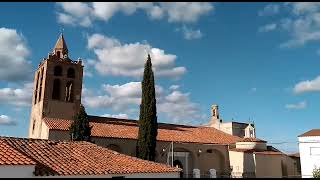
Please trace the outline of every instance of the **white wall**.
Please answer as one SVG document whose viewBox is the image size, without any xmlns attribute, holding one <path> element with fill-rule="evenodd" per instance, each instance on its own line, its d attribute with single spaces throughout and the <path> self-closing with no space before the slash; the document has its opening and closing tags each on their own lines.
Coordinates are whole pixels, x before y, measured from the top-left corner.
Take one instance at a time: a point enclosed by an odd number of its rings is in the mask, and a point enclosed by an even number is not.
<svg viewBox="0 0 320 180">
<path fill-rule="evenodd" d="M 34 177 L 33 174 L 35 167 L 34 165 L 0 165 L 0 178 L 29 178 Z"/>
<path fill-rule="evenodd" d="M 312 176 L 312 172 L 315 166 L 318 168 L 320 168 L 320 136 L 314 136 L 310 137 L 299 137 L 299 149 L 300 153 L 301 169 L 301 173 L 303 178 L 313 177 Z"/>
</svg>

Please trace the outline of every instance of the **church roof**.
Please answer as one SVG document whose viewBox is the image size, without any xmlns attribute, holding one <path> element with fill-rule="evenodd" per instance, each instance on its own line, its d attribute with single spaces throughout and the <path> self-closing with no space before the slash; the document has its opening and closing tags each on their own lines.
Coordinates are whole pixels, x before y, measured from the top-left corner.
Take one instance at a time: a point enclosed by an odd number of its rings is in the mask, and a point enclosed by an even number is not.
<svg viewBox="0 0 320 180">
<path fill-rule="evenodd" d="M 158 131 L 157 140 L 159 141 L 187 143 L 215 144 L 232 144 L 242 139 L 242 138 L 235 136 L 230 135 L 212 127 L 201 127 L 181 125 L 174 124 L 158 123 Z M 92 130 L 91 135 L 97 137 L 121 138 L 126 139 L 137 139 L 138 133 L 138 121 L 136 120 L 120 119 L 107 117 L 89 116 L 90 121 L 89 125 L 93 126 Z M 70 120 L 50 118 L 45 118 L 44 121 L 50 130 L 61 130 L 65 131 L 69 130 L 72 121 Z"/>
<path fill-rule="evenodd" d="M 96 175 L 119 174 L 146 173 L 155 173 L 176 172 L 180 171 L 180 169 L 167 166 L 167 165 L 144 160 L 133 157 L 116 152 L 91 143 L 82 141 L 78 142 L 75 141 L 71 142 L 34 139 L 20 138 L 4 137 L 0 137 L 0 161 L 5 158 L 6 158 L 8 162 L 12 161 L 12 163 L 22 161 L 33 163 L 36 162 L 35 175 L 60 175 L 64 176 L 73 175 Z M 4 149 L 10 149 L 10 152 L 3 153 Z M 10 154 L 11 160 L 6 154 Z M 27 160 L 22 160 L 23 158 Z"/>
<path fill-rule="evenodd" d="M 55 46 L 54 49 L 58 49 L 68 51 L 68 50 L 64 37 L 62 33 L 57 41 Z"/>
</svg>

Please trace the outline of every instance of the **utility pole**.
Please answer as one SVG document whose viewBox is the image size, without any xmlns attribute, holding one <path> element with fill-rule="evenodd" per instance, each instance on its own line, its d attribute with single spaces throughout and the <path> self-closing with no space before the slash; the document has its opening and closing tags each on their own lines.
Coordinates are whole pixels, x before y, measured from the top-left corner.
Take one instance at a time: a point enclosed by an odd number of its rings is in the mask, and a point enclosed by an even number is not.
<svg viewBox="0 0 320 180">
<path fill-rule="evenodd" d="M 172 142 L 172 168 L 173 166 L 174 153 L 173 140 Z"/>
</svg>

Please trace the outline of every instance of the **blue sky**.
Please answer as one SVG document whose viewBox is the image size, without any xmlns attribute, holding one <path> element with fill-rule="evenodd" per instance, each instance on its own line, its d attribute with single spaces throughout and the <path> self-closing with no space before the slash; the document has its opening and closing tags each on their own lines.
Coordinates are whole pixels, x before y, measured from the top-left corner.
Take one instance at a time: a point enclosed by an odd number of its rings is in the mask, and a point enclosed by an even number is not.
<svg viewBox="0 0 320 180">
<path fill-rule="evenodd" d="M 121 117 L 138 118 L 141 74 L 147 51 L 151 53 L 156 77 L 158 105 L 158 122 L 164 122 L 198 125 L 207 123 L 210 118 L 210 105 L 218 104 L 222 119 L 228 121 L 232 120 L 244 122 L 255 121 L 257 136 L 268 141 L 276 147 L 289 152 L 298 151 L 297 136 L 313 128 L 319 128 L 320 88 L 320 63 L 319 58 L 320 50 L 318 46 L 320 38 L 320 3 L 216 3 L 113 3 L 109 4 L 83 3 L 1 3 L 0 11 L 0 135 L 26 137 L 28 132 L 33 76 L 38 63 L 51 51 L 63 28 L 69 50 L 69 54 L 72 59 L 82 58 L 85 64 L 85 71 L 82 100 L 86 107 L 88 114 Z"/>
</svg>

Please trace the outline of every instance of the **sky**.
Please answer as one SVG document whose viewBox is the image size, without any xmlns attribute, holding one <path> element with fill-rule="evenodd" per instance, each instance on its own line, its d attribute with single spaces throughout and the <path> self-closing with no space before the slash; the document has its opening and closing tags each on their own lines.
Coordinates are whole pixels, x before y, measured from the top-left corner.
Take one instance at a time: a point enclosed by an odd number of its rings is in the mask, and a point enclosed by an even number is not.
<svg viewBox="0 0 320 180">
<path fill-rule="evenodd" d="M 48 3 L 1 3 L 0 11 L 0 136 L 28 137 L 28 132 L 34 74 L 40 61 L 51 52 L 61 32 L 63 32 L 69 51 L 69 56 L 74 60 L 81 58 L 84 63 L 84 74 L 82 100 L 88 114 L 93 115 L 138 119 L 141 91 L 140 86 L 144 63 L 149 52 L 151 56 L 155 74 L 157 101 L 158 122 L 194 125 L 203 125 L 209 122 L 211 104 L 218 104 L 221 118 L 225 121 L 255 122 L 257 137 L 268 141 L 269 144 L 286 152 L 298 152 L 297 136 L 305 132 L 319 127 L 320 101 L 320 48 L 318 47 L 320 39 L 320 4 L 316 2 L 302 3 L 190 3 L 137 3 L 133 2 L 87 3 Z"/>
</svg>

